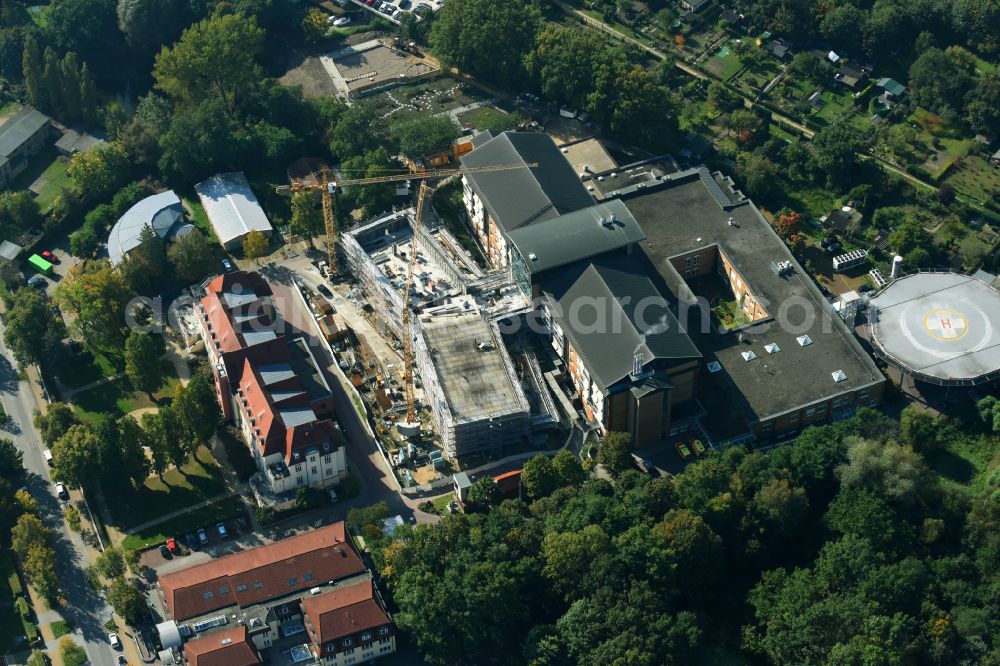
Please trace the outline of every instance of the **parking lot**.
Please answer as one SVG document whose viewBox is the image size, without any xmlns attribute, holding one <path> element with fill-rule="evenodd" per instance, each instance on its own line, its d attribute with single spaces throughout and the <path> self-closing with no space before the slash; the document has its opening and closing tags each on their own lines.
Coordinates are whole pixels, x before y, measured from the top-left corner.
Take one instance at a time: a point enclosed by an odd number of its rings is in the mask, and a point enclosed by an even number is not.
<svg viewBox="0 0 1000 666">
<path fill-rule="evenodd" d="M 419 17 L 423 17 L 426 13 L 436 11 L 444 5 L 445 0 L 351 0 L 352 3 L 394 22 L 398 22 L 403 13 L 413 13 Z"/>
</svg>

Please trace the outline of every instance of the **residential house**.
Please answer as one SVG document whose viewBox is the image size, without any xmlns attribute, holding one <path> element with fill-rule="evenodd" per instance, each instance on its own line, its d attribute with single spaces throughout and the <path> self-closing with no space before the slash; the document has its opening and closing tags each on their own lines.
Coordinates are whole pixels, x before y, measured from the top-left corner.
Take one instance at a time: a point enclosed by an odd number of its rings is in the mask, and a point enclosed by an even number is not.
<svg viewBox="0 0 1000 666">
<path fill-rule="evenodd" d="M 710 0 L 679 0 L 680 7 L 688 12 L 696 12 L 700 10 L 710 2 Z"/>
<path fill-rule="evenodd" d="M 905 86 L 894 79 L 890 78 L 881 78 L 876 83 L 877 87 L 882 90 L 879 100 L 885 106 L 890 107 L 899 101 L 905 93 Z"/>
<path fill-rule="evenodd" d="M 788 56 L 790 51 L 789 46 L 780 39 L 775 39 L 766 43 L 765 48 L 779 60 L 785 60 Z"/>
<path fill-rule="evenodd" d="M 824 227 L 842 233 L 858 226 L 864 217 L 861 213 L 849 205 L 845 205 L 836 209 L 820 220 Z"/>
<path fill-rule="evenodd" d="M 309 345 L 307 336 L 299 334 L 288 322 L 296 320 L 293 313 L 283 316 L 282 309 L 295 308 L 295 302 L 274 302 L 270 285 L 257 273 L 237 271 L 218 276 L 207 285 L 207 293 L 198 306 L 200 328 L 216 383 L 217 394 L 225 419 L 234 421 L 242 434 L 260 470 L 251 481 L 259 503 L 281 507 L 294 503 L 297 489 L 303 487 L 326 488 L 337 484 L 346 477 L 345 440 L 335 417 L 330 386 Z"/>
<path fill-rule="evenodd" d="M 867 78 L 867 74 L 864 69 L 856 66 L 849 62 L 845 62 L 841 60 L 839 65 L 839 69 L 834 78 L 842 84 L 853 90 L 857 88 L 859 84 Z"/>
<path fill-rule="evenodd" d="M 396 649 L 395 630 L 371 579 L 366 579 L 349 585 L 340 586 L 328 592 L 304 598 L 302 604 L 305 627 L 319 663 L 328 666 L 348 666 L 394 653 Z"/>
<path fill-rule="evenodd" d="M 347 666 L 395 651 L 395 631 L 378 592 L 342 521 L 263 546 L 245 550 L 160 576 L 157 585 L 168 620 L 157 626 L 164 645 L 179 646 L 189 666 L 250 666 L 275 660 L 264 656 L 282 639 L 300 634 L 305 640 L 299 649 L 309 651 L 311 658 L 333 666 Z M 331 643 L 342 649 L 334 652 L 328 648 Z M 346 649 L 347 640 L 357 649 Z"/>
<path fill-rule="evenodd" d="M 3 123 L 0 127 L 0 188 L 7 188 L 13 179 L 26 169 L 30 158 L 45 147 L 55 132 L 50 117 L 30 107 L 24 107 Z"/>
</svg>

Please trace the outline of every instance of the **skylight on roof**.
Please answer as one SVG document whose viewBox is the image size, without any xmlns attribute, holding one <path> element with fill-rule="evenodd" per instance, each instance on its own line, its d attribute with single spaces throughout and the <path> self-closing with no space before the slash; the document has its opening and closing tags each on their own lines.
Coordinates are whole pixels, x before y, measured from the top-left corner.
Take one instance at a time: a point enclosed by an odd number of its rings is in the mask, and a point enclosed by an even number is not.
<svg viewBox="0 0 1000 666">
<path fill-rule="evenodd" d="M 740 353 L 746 362 L 749 362 L 756 359 L 756 354 L 752 351 L 745 351 Z"/>
<path fill-rule="evenodd" d="M 811 339 L 808 335 L 801 335 L 796 338 L 799 345 L 803 347 L 811 345 L 813 343 Z"/>
<path fill-rule="evenodd" d="M 831 373 L 832 377 L 835 382 L 839 382 L 846 381 L 847 377 L 843 370 L 837 370 Z"/>
<path fill-rule="evenodd" d="M 722 369 L 720 363 L 716 361 L 712 361 L 707 364 L 707 369 L 710 373 L 714 373 L 718 372 Z"/>
<path fill-rule="evenodd" d="M 767 353 L 771 354 L 776 353 L 781 351 L 779 346 L 775 343 L 767 343 L 764 347 Z"/>
</svg>

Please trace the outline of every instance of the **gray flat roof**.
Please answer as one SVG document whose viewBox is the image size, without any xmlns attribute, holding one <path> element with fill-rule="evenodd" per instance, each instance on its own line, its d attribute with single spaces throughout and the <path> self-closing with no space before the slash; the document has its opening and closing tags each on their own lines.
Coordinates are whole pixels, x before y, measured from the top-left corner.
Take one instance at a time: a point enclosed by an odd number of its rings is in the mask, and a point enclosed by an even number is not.
<svg viewBox="0 0 1000 666">
<path fill-rule="evenodd" d="M 478 146 L 460 159 L 463 167 L 489 166 L 498 164 L 537 163 L 535 168 L 512 169 L 464 175 L 477 192 L 496 223 L 506 233 L 524 225 L 548 219 L 592 205 L 594 200 L 548 134 L 525 132 L 504 132 Z"/>
<path fill-rule="evenodd" d="M 229 172 L 215 175 L 195 185 L 195 189 L 219 240 L 224 245 L 242 237 L 252 230 L 256 230 L 266 234 L 270 233 L 272 228 L 246 178 L 242 172 Z"/>
<path fill-rule="evenodd" d="M 50 122 L 50 118 L 44 114 L 30 107 L 24 107 L 0 126 L 0 156 L 8 157 L 24 144 L 24 143 L 44 126 Z"/>
<path fill-rule="evenodd" d="M 295 373 L 293 372 L 290 364 L 286 363 L 281 363 L 277 364 L 258 365 L 257 369 L 265 386 L 295 377 Z"/>
<path fill-rule="evenodd" d="M 430 322 L 422 323 L 422 329 L 428 348 L 436 350 L 432 355 L 433 364 L 438 376 L 440 385 L 456 423 L 472 422 L 527 410 L 514 387 L 502 357 L 502 351 L 489 326 L 478 312 L 433 317 Z M 485 347 L 480 348 L 481 343 L 486 343 Z"/>
<path fill-rule="evenodd" d="M 298 408 L 288 408 L 279 410 L 279 414 L 286 428 L 291 428 L 318 420 L 315 413 L 310 407 L 300 407 Z"/>
<path fill-rule="evenodd" d="M 109 233 L 107 246 L 112 265 L 116 265 L 122 261 L 125 255 L 140 245 L 140 234 L 148 224 L 161 239 L 166 239 L 175 230 L 175 226 L 183 220 L 183 210 L 180 199 L 171 189 L 145 198 L 135 204 L 121 216 Z"/>
<path fill-rule="evenodd" d="M 510 233 L 510 239 L 523 258 L 531 273 L 535 274 L 573 262 L 615 250 L 645 239 L 645 235 L 628 209 L 621 201 L 614 200 L 601 203 L 542 222 L 517 229 Z"/>
<path fill-rule="evenodd" d="M 773 318 L 744 330 L 744 343 L 736 333 L 720 334 L 703 326 L 700 308 L 692 308 L 680 319 L 707 362 L 718 361 L 723 369 L 714 375 L 751 424 L 849 391 L 884 381 L 883 375 L 796 260 L 750 200 L 742 198 L 719 174 L 713 175 L 705 167 L 671 175 L 667 179 L 617 191 L 648 237 L 640 244 L 663 284 L 679 301 L 692 302 L 690 289 L 668 259 L 714 245 L 722 250 Z M 782 278 L 770 269 L 771 262 L 791 261 L 795 271 Z M 800 335 L 808 335 L 813 344 L 803 347 L 796 341 Z M 841 369 L 847 379 L 836 383 L 830 374 Z M 763 346 L 775 343 L 781 352 L 768 353 Z M 756 359 L 747 362 L 742 353 L 752 351 Z"/>
<path fill-rule="evenodd" d="M 579 262 L 542 279 L 541 289 L 559 304 L 560 313 L 553 313 L 553 318 L 563 331 L 595 381 L 604 389 L 624 379 L 633 370 L 634 354 L 642 354 L 644 364 L 660 359 L 684 359 L 699 358 L 701 354 L 679 324 L 666 299 L 656 288 L 642 264 L 630 257 L 606 256 L 591 262 Z"/>
<path fill-rule="evenodd" d="M 869 305 L 872 342 L 888 360 L 905 371 L 944 386 L 975 383 L 1000 370 L 1000 292 L 974 277 L 950 273 L 919 273 L 898 279 L 878 293 Z"/>
</svg>

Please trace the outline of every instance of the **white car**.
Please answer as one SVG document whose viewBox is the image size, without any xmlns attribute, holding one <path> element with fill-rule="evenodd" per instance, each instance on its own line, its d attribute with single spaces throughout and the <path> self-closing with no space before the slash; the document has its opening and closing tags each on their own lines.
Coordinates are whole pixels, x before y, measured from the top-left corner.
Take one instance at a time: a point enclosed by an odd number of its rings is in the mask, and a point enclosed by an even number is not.
<svg viewBox="0 0 1000 666">
<path fill-rule="evenodd" d="M 57 495 L 60 499 L 65 501 L 69 499 L 69 495 L 64 484 L 60 483 L 56 483 L 55 488 Z"/>
<path fill-rule="evenodd" d="M 113 649 L 118 649 L 122 646 L 119 638 L 116 633 L 109 633 L 108 636 L 109 643 Z"/>
<path fill-rule="evenodd" d="M 335 27 L 342 27 L 351 24 L 351 18 L 346 16 L 342 17 L 336 18 L 331 17 L 332 21 L 332 25 Z"/>
</svg>

